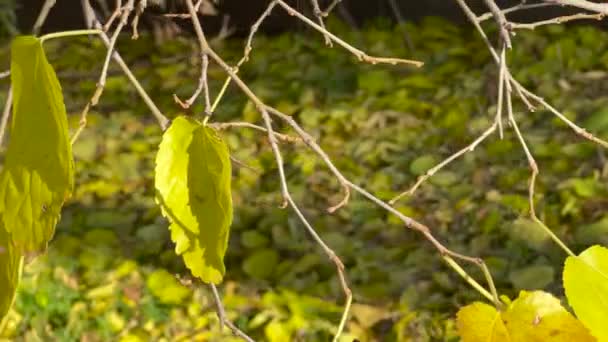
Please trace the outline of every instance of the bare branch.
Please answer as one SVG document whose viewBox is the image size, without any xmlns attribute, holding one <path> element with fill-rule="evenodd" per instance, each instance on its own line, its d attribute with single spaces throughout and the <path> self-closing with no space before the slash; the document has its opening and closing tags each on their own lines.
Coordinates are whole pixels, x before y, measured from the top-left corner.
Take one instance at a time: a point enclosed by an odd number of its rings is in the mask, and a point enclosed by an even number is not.
<svg viewBox="0 0 608 342">
<path fill-rule="evenodd" d="M 545 3 L 554 4 L 565 6 L 575 7 L 586 10 L 599 13 L 608 14 L 608 3 L 597 3 L 585 0 L 544 0 Z"/>
<path fill-rule="evenodd" d="M 264 120 L 267 131 L 268 138 L 277 163 L 284 202 L 289 205 L 316 242 L 322 248 L 329 258 L 336 266 L 337 271 L 343 291 L 346 297 L 346 303 L 338 331 L 335 336 L 334 341 L 340 336 L 346 323 L 352 301 L 352 293 L 347 283 L 343 264 L 339 258 L 335 253 L 319 236 L 303 214 L 291 196 L 287 183 L 283 164 L 283 160 L 272 125 L 270 117 L 265 105 L 237 75 L 234 71 L 208 44 L 191 0 L 186 0 L 196 34 L 202 51 L 210 56 L 224 70 L 255 105 Z"/>
<path fill-rule="evenodd" d="M 318 0 L 310 0 L 311 4 L 313 8 L 313 13 L 317 19 L 320 27 L 324 29 L 326 32 L 326 30 L 323 18 L 323 13 L 320 8 L 318 2 Z M 325 43 L 327 46 L 332 47 L 333 45 L 331 40 L 329 36 L 324 32 L 323 35 L 324 35 Z"/>
<path fill-rule="evenodd" d="M 402 25 L 406 22 L 402 15 L 396 0 L 388 0 L 389 4 L 397 22 Z M 406 30 L 407 29 L 403 28 L 403 33 L 405 41 L 411 53 L 412 52 L 416 49 L 415 48 L 413 42 L 409 34 Z"/>
<path fill-rule="evenodd" d="M 160 125 L 161 129 L 165 130 L 169 124 L 169 120 L 164 116 L 136 78 L 117 51 L 113 51 L 111 55 L 133 85 L 140 96 L 144 101 Z M 96 17 L 94 12 L 88 0 L 81 0 L 83 11 L 88 24 L 97 29 L 102 29 L 102 25 Z M 99 35 L 100 37 L 108 49 L 110 45 L 110 38 L 103 32 Z M 81 122 L 81 127 L 78 128 L 80 132 L 84 127 Z M 74 140 L 73 136 L 72 140 Z"/>
<path fill-rule="evenodd" d="M 91 106 L 96 106 L 105 86 L 109 64 L 117 39 L 122 30 L 123 26 L 127 24 L 128 18 L 130 14 L 134 8 L 134 0 L 128 0 L 127 4 L 121 9 L 121 19 L 118 24 L 114 32 L 109 41 L 108 51 L 106 55 L 95 93 L 92 97 L 90 103 Z"/>
<path fill-rule="evenodd" d="M 580 20 L 601 20 L 605 17 L 605 13 L 590 14 L 584 13 L 574 14 L 575 15 L 562 16 L 546 20 L 539 21 L 530 23 L 520 23 L 510 22 L 509 25 L 511 29 L 526 29 L 533 30 L 540 26 L 556 24 L 560 24 L 571 21 Z"/>
<path fill-rule="evenodd" d="M 502 13 L 506 15 L 507 14 L 517 11 L 531 9 L 538 8 L 542 7 L 555 6 L 555 4 L 544 3 L 528 4 L 524 0 L 519 4 L 509 8 L 502 10 Z M 478 16 L 477 21 L 480 22 L 490 19 L 493 15 L 492 12 L 488 12 Z"/>
<path fill-rule="evenodd" d="M 496 118 L 491 126 L 486 129 L 481 135 L 470 144 L 450 156 L 432 168 L 427 171 L 417 179 L 416 183 L 409 189 L 401 193 L 389 201 L 389 204 L 394 205 L 398 200 L 407 195 L 409 196 L 413 195 L 420 185 L 421 185 L 427 180 L 439 171 L 452 162 L 462 156 L 468 152 L 473 152 L 475 148 L 496 130 L 499 120 L 500 119 Z"/>
<path fill-rule="evenodd" d="M 257 130 L 266 133 L 267 129 L 263 127 L 253 124 L 246 122 L 229 122 L 219 123 L 210 123 L 209 125 L 218 130 L 224 130 L 232 128 L 248 128 Z M 290 143 L 297 143 L 303 140 L 299 139 L 301 138 L 294 137 L 276 132 L 274 132 L 275 137 L 282 141 Z"/>
<path fill-rule="evenodd" d="M 131 25 L 133 30 L 132 39 L 138 39 L 139 35 L 138 30 L 138 25 L 140 17 L 143 13 L 145 10 L 147 6 L 147 0 L 140 0 L 137 7 L 136 12 Z"/>
<path fill-rule="evenodd" d="M 208 116 L 211 115 L 211 108 L 209 96 L 208 84 L 207 80 L 208 64 L 209 62 L 208 57 L 205 53 L 201 52 L 201 70 L 197 88 L 194 93 L 190 98 L 185 101 L 181 101 L 177 95 L 173 94 L 175 102 L 179 104 L 182 108 L 186 109 L 190 107 L 194 102 L 203 90 L 204 91 L 205 103 L 205 111 Z"/>
<path fill-rule="evenodd" d="M 342 0 L 333 0 L 331 4 L 327 7 L 325 11 L 322 12 L 322 15 L 325 17 L 327 17 L 333 10 Z"/>
<path fill-rule="evenodd" d="M 9 88 L 7 95 L 6 101 L 4 107 L 0 124 L 0 149 L 3 144 L 5 134 L 11 112 L 12 102 L 13 93 L 12 88 Z"/>
<path fill-rule="evenodd" d="M 357 57 L 361 61 L 367 62 L 371 64 L 385 63 L 388 64 L 409 64 L 420 68 L 424 63 L 420 61 L 396 58 L 386 58 L 370 56 L 364 52 L 354 47 L 332 33 L 315 23 L 304 15 L 294 9 L 281 0 L 277 0 L 277 3 L 287 11 L 290 15 L 298 17 L 302 21 L 328 37 L 334 42 L 347 50 Z"/>
<path fill-rule="evenodd" d="M 227 319 L 224 307 L 223 305 L 217 289 L 214 284 L 210 284 L 210 288 L 211 288 L 216 306 L 216 310 L 220 324 L 220 330 L 222 330 L 224 325 L 228 326 L 235 336 L 237 336 L 243 339 L 248 342 L 254 342 L 254 340 L 242 331 L 235 325 L 231 321 Z"/>
<path fill-rule="evenodd" d="M 33 27 L 32 31 L 34 35 L 38 34 L 48 15 L 53 6 L 56 4 L 56 0 L 46 0 L 44 3 L 42 8 Z"/>
<path fill-rule="evenodd" d="M 492 14 L 499 28 L 500 33 L 501 37 L 505 44 L 508 49 L 512 49 L 512 45 L 510 36 L 511 34 L 508 27 L 508 22 L 504 14 L 501 10 L 496 4 L 494 0 L 484 0 L 484 1 Z"/>
<path fill-rule="evenodd" d="M 0 72 L 0 79 L 6 78 L 6 77 L 10 76 L 10 72 L 11 74 L 10 70 L 5 70 L 7 71 Z"/>
<path fill-rule="evenodd" d="M 116 4 L 115 9 L 112 13 L 112 14 L 103 27 L 103 30 L 107 32 L 113 23 L 116 18 L 121 14 L 122 10 L 122 0 L 116 0 Z"/>
</svg>

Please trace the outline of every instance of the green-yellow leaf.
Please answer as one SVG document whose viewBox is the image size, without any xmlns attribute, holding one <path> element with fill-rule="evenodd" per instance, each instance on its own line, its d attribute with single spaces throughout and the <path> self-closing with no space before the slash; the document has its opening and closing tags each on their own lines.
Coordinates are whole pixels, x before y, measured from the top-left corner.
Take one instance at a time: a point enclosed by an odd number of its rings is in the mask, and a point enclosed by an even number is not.
<svg viewBox="0 0 608 342">
<path fill-rule="evenodd" d="M 542 291 L 535 291 L 531 292 L 521 291 L 519 297 L 515 300 L 502 311 L 498 311 L 494 307 L 484 303 L 476 302 L 461 309 L 457 315 L 459 333 L 464 342 L 542 342 L 546 341 L 561 342 L 579 341 L 584 342 L 595 341 L 583 324 L 562 307 L 559 300 L 550 294 Z"/>
<path fill-rule="evenodd" d="M 0 213 L 2 222 L 17 250 L 21 252 L 40 252 L 45 250 L 49 241 L 53 236 L 63 203 L 71 194 L 73 187 L 74 167 L 68 131 L 66 112 L 60 85 L 53 69 L 47 60 L 39 40 L 32 36 L 22 36 L 14 39 L 11 48 L 11 79 L 14 96 L 10 137 L 4 165 L 0 178 Z"/>
<path fill-rule="evenodd" d="M 14 248 L 10 242 L 9 236 L 5 229 L 0 224 L 0 323 L 8 312 L 13 303 L 20 278 L 21 269 L 23 258 Z M 0 324 L 0 331 L 2 326 L 4 324 Z"/>
<path fill-rule="evenodd" d="M 563 276 L 564 286 L 567 298 L 569 303 L 578 317 L 599 341 L 608 341 L 608 249 L 604 247 L 596 245 L 585 250 L 580 255 L 575 257 L 571 256 L 566 259 Z"/>
<path fill-rule="evenodd" d="M 521 291 L 518 298 L 514 300 L 507 310 L 502 313 L 502 319 L 510 334 L 511 341 L 533 341 L 543 342 L 547 341 L 564 342 L 578 341 L 582 342 L 589 341 L 595 341 L 583 324 L 562 307 L 560 300 L 549 293 L 541 291 L 532 291 L 534 292 Z"/>
<path fill-rule="evenodd" d="M 226 271 L 223 261 L 227 246 L 230 226 L 232 222 L 233 213 L 231 193 L 231 165 L 228 148 L 224 142 L 212 128 L 201 125 L 192 119 L 181 116 L 174 120 L 171 126 L 163 136 L 156 159 L 155 181 L 157 200 L 165 216 L 171 221 L 170 230 L 177 254 L 182 256 L 186 265 L 195 276 L 208 283 L 220 284 Z"/>
<path fill-rule="evenodd" d="M 461 308 L 457 315 L 457 322 L 458 330 L 463 342 L 492 342 L 509 341 L 508 333 L 499 313 L 494 307 L 484 303 L 477 302 Z"/>
<path fill-rule="evenodd" d="M 166 304 L 181 304 L 190 294 L 190 290 L 178 282 L 170 273 L 165 270 L 160 269 L 155 271 L 149 275 L 146 284 L 154 296 L 158 298 L 161 303 Z"/>
</svg>

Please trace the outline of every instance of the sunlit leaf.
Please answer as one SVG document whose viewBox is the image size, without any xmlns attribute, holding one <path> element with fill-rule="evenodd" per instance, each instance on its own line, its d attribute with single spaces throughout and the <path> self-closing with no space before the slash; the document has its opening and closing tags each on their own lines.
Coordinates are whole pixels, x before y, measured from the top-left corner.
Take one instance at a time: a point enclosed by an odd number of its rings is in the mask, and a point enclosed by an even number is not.
<svg viewBox="0 0 608 342">
<path fill-rule="evenodd" d="M 177 254 L 182 256 L 187 267 L 191 270 L 192 274 L 206 282 L 217 284 L 221 282 L 225 271 L 223 260 L 227 246 L 229 230 L 232 220 L 233 213 L 231 193 L 231 165 L 227 146 L 212 128 L 203 126 L 192 119 L 178 116 L 164 135 L 157 155 L 155 181 L 157 200 L 161 207 L 164 215 L 171 221 L 171 236 L 176 245 L 175 249 Z"/>
<path fill-rule="evenodd" d="M 0 323 L 11 308 L 20 278 L 21 269 L 23 258 L 15 249 L 10 242 L 9 236 L 5 229 L 0 224 Z"/>
<path fill-rule="evenodd" d="M 586 328 L 578 320 L 562 307 L 560 300 L 548 293 L 541 291 L 532 291 L 534 292 L 521 291 L 518 298 L 514 300 L 507 310 L 502 313 L 502 318 L 510 334 L 511 341 L 554 341 L 558 342 L 581 341 L 595 341 Z"/>
<path fill-rule="evenodd" d="M 21 36 L 14 40 L 11 47 L 11 78 L 14 95 L 10 137 L 3 170 L 0 176 L 0 213 L 4 227 L 10 234 L 12 242 L 19 251 L 28 252 L 37 252 L 44 251 L 55 230 L 63 203 L 71 194 L 73 186 L 74 167 L 68 131 L 66 112 L 60 85 L 53 69 L 47 60 L 39 40 L 32 36 Z"/>
<path fill-rule="evenodd" d="M 555 341 L 559 342 L 580 341 L 596 341 L 578 320 L 562 307 L 560 301 L 549 293 L 538 291 L 529 292 L 521 291 L 519 297 L 511 303 L 503 311 L 499 311 L 494 307 L 484 303 L 476 302 L 461 309 L 458 314 L 458 331 L 464 342 L 483 342 L 487 341 L 502 342 Z"/>
<path fill-rule="evenodd" d="M 567 298 L 569 303 L 578 317 L 599 341 L 608 341 L 608 249 L 604 247 L 596 245 L 589 248 L 576 257 L 571 256 L 566 259 L 563 276 L 564 286 Z"/>
<path fill-rule="evenodd" d="M 493 306 L 480 302 L 476 302 L 460 309 L 457 316 L 458 330 L 463 342 L 490 342 L 509 341 L 508 333 L 499 313 Z"/>
</svg>

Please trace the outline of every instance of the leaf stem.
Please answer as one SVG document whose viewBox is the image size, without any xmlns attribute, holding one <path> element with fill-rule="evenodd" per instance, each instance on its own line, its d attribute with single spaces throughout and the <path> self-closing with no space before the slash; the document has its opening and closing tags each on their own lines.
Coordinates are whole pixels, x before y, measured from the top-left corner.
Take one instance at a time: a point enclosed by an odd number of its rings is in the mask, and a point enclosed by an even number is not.
<svg viewBox="0 0 608 342">
<path fill-rule="evenodd" d="M 85 29 L 81 30 L 74 30 L 57 32 L 46 34 L 44 35 L 39 38 L 41 42 L 42 43 L 50 39 L 60 38 L 72 36 L 89 35 L 98 35 L 102 33 L 102 31 L 97 29 Z"/>
<path fill-rule="evenodd" d="M 496 295 L 489 292 L 474 279 L 470 276 L 468 274 L 464 269 L 449 256 L 442 256 L 443 260 L 454 270 L 466 281 L 479 293 L 487 299 L 496 305 L 501 305 L 497 298 Z"/>
</svg>

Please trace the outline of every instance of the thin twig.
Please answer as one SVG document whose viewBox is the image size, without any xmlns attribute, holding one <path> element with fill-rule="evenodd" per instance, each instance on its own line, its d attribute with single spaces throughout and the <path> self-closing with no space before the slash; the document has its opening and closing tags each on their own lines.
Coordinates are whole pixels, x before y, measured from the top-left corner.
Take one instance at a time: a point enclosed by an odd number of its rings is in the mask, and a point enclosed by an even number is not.
<svg viewBox="0 0 608 342">
<path fill-rule="evenodd" d="M 211 107 L 209 99 L 209 93 L 207 81 L 208 63 L 208 57 L 205 53 L 201 52 L 201 70 L 197 87 L 195 91 L 191 97 L 185 101 L 181 101 L 179 97 L 175 94 L 172 95 L 176 103 L 178 103 L 182 108 L 187 109 L 191 106 L 203 90 L 205 90 L 205 111 L 211 113 Z"/>
<path fill-rule="evenodd" d="M 497 5 L 494 0 L 484 0 L 484 1 L 492 14 L 499 28 L 500 33 L 501 37 L 505 44 L 508 49 L 512 49 L 511 36 L 510 38 L 511 33 L 508 26 L 508 22 L 504 14 L 501 10 Z"/>
<path fill-rule="evenodd" d="M 248 122 L 224 122 L 220 123 L 216 122 L 209 125 L 218 130 L 223 130 L 231 128 L 249 128 L 257 130 L 263 132 L 267 132 L 267 129 L 261 126 L 256 125 Z M 296 143 L 301 141 L 301 139 L 297 137 L 293 137 L 282 133 L 274 132 L 275 136 L 280 140 L 290 143 Z"/>
<path fill-rule="evenodd" d="M 147 0 L 140 0 L 137 7 L 132 23 L 132 31 L 133 29 L 132 39 L 138 39 L 139 37 L 138 29 L 138 25 L 140 17 L 143 13 L 145 10 L 147 6 Z"/>
<path fill-rule="evenodd" d="M 401 12 L 398 3 L 397 5 L 397 0 L 388 0 L 389 4 L 394 15 L 397 21 L 402 27 L 404 38 L 410 52 L 414 52 L 415 48 L 412 40 L 404 25 L 405 24 L 405 20 Z"/>
<path fill-rule="evenodd" d="M 462 156 L 468 152 L 473 152 L 475 148 L 496 130 L 498 123 L 498 118 L 496 118 L 491 126 L 486 129 L 481 135 L 470 144 L 453 154 L 448 157 L 441 162 L 424 173 L 423 175 L 419 176 L 415 184 L 409 189 L 399 194 L 389 201 L 389 204 L 394 205 L 398 200 L 407 195 L 409 196 L 413 195 L 416 190 L 428 179 L 449 164 L 455 160 Z"/>
<path fill-rule="evenodd" d="M 514 117 L 513 110 L 512 99 L 511 95 L 514 89 L 520 98 L 531 112 L 536 108 L 531 104 L 530 99 L 535 101 L 546 108 L 575 131 L 579 135 L 604 147 L 608 147 L 608 143 L 603 140 L 596 137 L 582 128 L 575 124 L 537 95 L 528 90 L 519 83 L 512 75 L 507 68 L 504 55 L 504 48 L 501 52 L 500 58 L 490 43 L 484 31 L 479 24 L 479 20 L 463 0 L 456 0 L 484 40 L 491 54 L 499 67 L 502 79 L 505 83 L 507 108 L 510 123 L 514 130 L 525 154 L 532 172 L 530 178 L 528 191 L 529 199 L 530 214 L 532 218 L 551 238 L 560 247 L 569 255 L 575 255 L 536 215 L 534 199 L 536 178 L 539 172 L 537 164 L 526 143 Z M 551 0 L 545 2 L 556 3 L 562 3 L 562 0 Z M 583 4 L 587 1 L 579 1 Z"/>
<path fill-rule="evenodd" d="M 255 104 L 263 119 L 267 130 L 268 139 L 276 159 L 284 202 L 290 206 L 316 242 L 322 248 L 329 258 L 336 266 L 337 271 L 344 293 L 347 298 L 344 312 L 341 319 L 341 322 L 334 338 L 335 341 L 341 334 L 343 330 L 350 311 L 350 306 L 352 302 L 352 293 L 347 283 L 343 263 L 335 253 L 321 238 L 310 224 L 293 199 L 290 194 L 285 175 L 282 157 L 272 125 L 270 117 L 265 105 L 237 75 L 231 67 L 209 46 L 191 0 L 186 0 L 194 28 L 202 51 L 208 54 L 233 80 L 251 101 Z"/>
<path fill-rule="evenodd" d="M 6 77 L 10 76 L 10 72 L 11 74 L 10 70 L 7 70 L 3 72 L 0 72 L 0 79 L 6 78 Z"/>
<path fill-rule="evenodd" d="M 115 9 L 112 13 L 110 17 L 107 21 L 105 25 L 103 26 L 103 30 L 107 32 L 113 23 L 116 18 L 121 14 L 122 8 L 122 0 L 116 0 L 116 4 Z"/>
<path fill-rule="evenodd" d="M 100 97 L 104 89 L 111 57 L 114 50 L 117 39 L 123 28 L 127 23 L 130 14 L 134 8 L 134 0 L 128 0 L 127 4 L 122 9 L 122 13 L 121 18 L 115 30 L 110 39 L 107 53 L 103 65 L 95 93 L 92 97 L 90 103 L 91 106 L 95 106 L 97 104 Z"/>
<path fill-rule="evenodd" d="M 313 8 L 313 13 L 317 19 L 318 22 L 320 27 L 321 27 L 326 31 L 325 23 L 324 22 L 323 17 L 323 13 L 320 8 L 319 5 L 318 0 L 310 0 L 312 8 Z M 325 33 L 323 33 L 325 41 L 325 43 L 328 47 L 332 47 L 333 45 L 331 40 L 329 36 Z"/>
<path fill-rule="evenodd" d="M 121 57 L 119 53 L 115 50 L 112 54 L 112 57 L 124 73 L 135 88 L 139 95 L 144 101 L 158 122 L 162 130 L 165 130 L 169 124 L 169 120 L 165 117 L 147 93 Z M 88 0 L 81 0 L 82 7 L 87 24 L 97 29 L 102 29 L 102 25 L 96 17 L 94 12 Z M 110 40 L 106 33 L 103 32 L 98 34 L 108 49 L 110 45 Z M 79 127 L 79 131 L 83 130 Z"/>
<path fill-rule="evenodd" d="M 12 88 L 9 88 L 3 112 L 2 117 L 0 124 L 0 148 L 3 144 L 4 138 L 8 124 L 9 119 L 11 112 L 12 101 L 13 93 Z"/>
<path fill-rule="evenodd" d="M 322 12 L 322 15 L 325 17 L 327 17 L 333 10 L 342 0 L 333 0 L 331 4 L 327 7 L 325 11 Z"/>
<path fill-rule="evenodd" d="M 528 23 L 520 23 L 510 22 L 508 26 L 512 29 L 524 29 L 533 30 L 540 26 L 549 25 L 560 24 L 571 21 L 580 20 L 602 20 L 606 15 L 603 13 L 592 14 L 582 13 L 577 14 L 557 17 L 555 18 Z"/>
<path fill-rule="evenodd" d="M 409 64 L 420 68 L 424 63 L 420 61 L 412 60 L 408 59 L 394 58 L 376 57 L 368 55 L 364 52 L 354 47 L 317 24 L 281 0 L 277 0 L 277 3 L 286 10 L 288 14 L 295 16 L 307 24 L 328 37 L 334 42 L 350 52 L 361 61 L 373 64 L 383 63 L 395 65 L 396 64 Z"/>
<path fill-rule="evenodd" d="M 42 8 L 32 29 L 33 35 L 38 35 L 38 32 L 39 34 L 41 28 L 46 20 L 50 11 L 55 4 L 56 4 L 56 0 L 46 0 L 44 3 Z"/>
<path fill-rule="evenodd" d="M 253 342 L 255 341 L 242 331 L 235 325 L 231 321 L 227 319 L 224 307 L 222 303 L 221 298 L 218 291 L 216 286 L 214 284 L 210 284 L 210 288 L 211 288 L 215 303 L 216 303 L 216 310 L 220 324 L 220 330 L 222 330 L 224 325 L 228 326 L 235 336 L 237 336 L 249 342 Z"/>
<path fill-rule="evenodd" d="M 608 3 L 597 3 L 585 0 L 544 0 L 545 3 L 558 4 L 558 5 L 574 7 L 594 12 L 606 14 L 608 15 Z"/>
<path fill-rule="evenodd" d="M 507 14 L 517 11 L 538 8 L 542 7 L 555 6 L 555 4 L 545 3 L 529 4 L 525 3 L 525 0 L 519 4 L 509 8 L 502 10 L 502 13 L 506 15 Z M 480 22 L 487 20 L 492 18 L 493 15 L 492 12 L 487 12 L 477 17 L 477 21 Z"/>
</svg>

